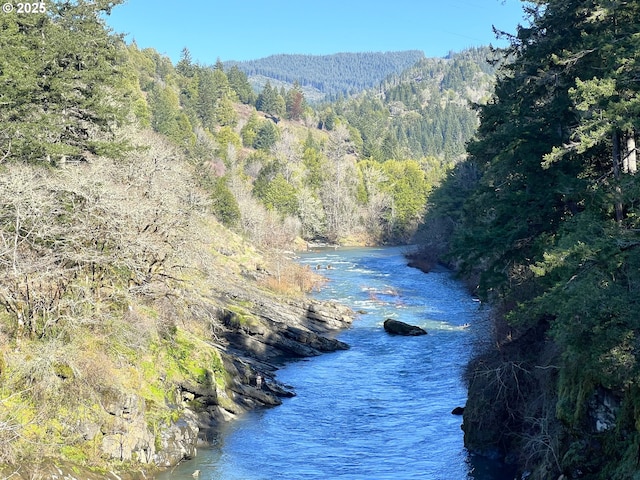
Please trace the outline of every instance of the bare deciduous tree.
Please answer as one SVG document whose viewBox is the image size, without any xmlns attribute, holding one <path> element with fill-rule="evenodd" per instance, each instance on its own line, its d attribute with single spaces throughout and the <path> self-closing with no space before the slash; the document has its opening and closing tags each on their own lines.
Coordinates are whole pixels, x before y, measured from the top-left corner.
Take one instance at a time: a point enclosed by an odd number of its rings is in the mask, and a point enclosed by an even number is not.
<svg viewBox="0 0 640 480">
<path fill-rule="evenodd" d="M 341 126 L 331 133 L 326 153 L 329 160 L 329 166 L 321 192 L 321 196 L 325 211 L 327 230 L 327 235 L 331 241 L 337 241 L 352 232 L 357 224 L 358 217 L 355 199 L 355 192 L 357 184 L 357 172 L 354 158 L 348 155 L 349 147 L 349 136 L 346 127 Z"/>
<path fill-rule="evenodd" d="M 291 184 L 295 184 L 297 179 L 301 178 L 302 172 L 302 145 L 296 136 L 288 130 L 284 130 L 281 134 L 279 139 L 271 149 L 272 153 L 275 157 L 282 165 L 281 170 L 285 179 Z"/>
<path fill-rule="evenodd" d="M 0 284 L 0 303 L 15 320 L 16 335 L 43 336 L 62 319 L 89 319 L 103 301 L 114 301 L 116 296 L 152 292 L 155 285 L 175 276 L 175 268 L 180 264 L 177 254 L 188 239 L 188 228 L 191 215 L 203 203 L 188 185 L 189 173 L 184 170 L 184 163 L 176 161 L 176 154 L 171 146 L 152 134 L 142 139 L 146 147 L 126 162 L 117 162 L 101 159 L 89 164 L 54 171 L 32 166 L 11 165 L 0 179 L 0 274 L 4 279 Z"/>
</svg>

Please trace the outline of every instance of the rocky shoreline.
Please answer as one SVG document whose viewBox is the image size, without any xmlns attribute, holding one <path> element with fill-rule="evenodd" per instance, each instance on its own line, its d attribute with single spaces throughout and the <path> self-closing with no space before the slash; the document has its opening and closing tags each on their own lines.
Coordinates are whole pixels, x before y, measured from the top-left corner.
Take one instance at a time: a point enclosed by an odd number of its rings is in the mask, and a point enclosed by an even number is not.
<svg viewBox="0 0 640 480">
<path fill-rule="evenodd" d="M 154 465 L 167 469 L 195 456 L 197 447 L 211 447 L 222 425 L 251 410 L 276 406 L 282 404 L 282 399 L 296 395 L 293 388 L 277 381 L 277 370 L 286 363 L 298 359 L 349 348 L 345 343 L 332 337 L 352 324 L 354 313 L 348 308 L 333 302 L 322 302 L 310 299 L 283 299 L 268 295 L 263 291 L 244 286 L 239 289 L 228 289 L 224 294 L 229 307 L 220 311 L 220 323 L 212 337 L 211 343 L 220 353 L 227 377 L 224 388 L 215 383 L 208 385 L 195 382 L 184 382 L 176 386 L 182 414 L 162 435 L 162 457 L 155 457 Z M 232 305 L 245 305 L 241 314 Z"/>
<path fill-rule="evenodd" d="M 242 284 L 231 282 L 212 292 L 212 298 L 217 298 L 217 320 L 212 325 L 209 339 L 198 345 L 200 357 L 219 359 L 219 366 L 197 365 L 207 374 L 186 376 L 178 381 L 164 380 L 165 400 L 166 420 L 161 428 L 152 428 L 149 416 L 150 402 L 141 392 L 114 386 L 105 387 L 99 402 L 105 412 L 76 426 L 77 432 L 88 441 L 93 441 L 114 468 L 110 470 L 96 470 L 72 462 L 46 461 L 37 466 L 22 466 L 0 471 L 0 477 L 26 480 L 32 478 L 78 480 L 105 478 L 132 480 L 151 477 L 197 455 L 197 448 L 210 447 L 217 437 L 220 427 L 250 410 L 280 405 L 283 398 L 296 395 L 292 388 L 277 381 L 277 370 L 286 363 L 298 359 L 349 348 L 346 344 L 334 338 L 335 334 L 351 325 L 354 313 L 348 308 L 333 302 L 322 302 L 303 297 L 296 298 L 282 297 L 257 287 L 253 281 Z"/>
<path fill-rule="evenodd" d="M 296 395 L 293 388 L 277 381 L 277 370 L 286 363 L 297 359 L 349 348 L 345 343 L 333 338 L 334 334 L 351 325 L 353 312 L 340 304 L 310 300 L 290 300 L 280 303 L 263 297 L 255 305 L 256 316 L 252 322 L 240 322 L 231 311 L 224 312 L 223 324 L 224 329 L 216 333 L 215 345 L 221 352 L 225 370 L 229 376 L 226 388 L 208 387 L 195 383 L 184 383 L 177 386 L 182 403 L 183 414 L 181 419 L 168 429 L 163 437 L 163 451 L 166 457 L 158 466 L 169 468 L 196 455 L 196 447 L 211 447 L 219 432 L 220 426 L 253 409 L 277 406 L 282 403 L 282 399 Z"/>
<path fill-rule="evenodd" d="M 219 424 L 255 408 L 281 405 L 281 398 L 295 396 L 293 388 L 277 381 L 276 374 L 278 369 L 287 362 L 338 350 L 347 349 L 348 345 L 332 337 L 339 331 L 350 326 L 353 319 L 353 311 L 336 303 L 320 302 L 312 300 L 290 300 L 280 303 L 263 297 L 260 302 L 254 302 L 254 308 L 257 314 L 249 321 L 240 321 L 236 313 L 229 311 L 223 313 L 223 329 L 217 332 L 214 344 L 221 353 L 225 370 L 229 376 L 226 389 L 214 388 L 208 389 L 196 384 L 179 385 L 185 408 L 194 412 L 197 416 L 200 429 L 216 428 Z"/>
</svg>

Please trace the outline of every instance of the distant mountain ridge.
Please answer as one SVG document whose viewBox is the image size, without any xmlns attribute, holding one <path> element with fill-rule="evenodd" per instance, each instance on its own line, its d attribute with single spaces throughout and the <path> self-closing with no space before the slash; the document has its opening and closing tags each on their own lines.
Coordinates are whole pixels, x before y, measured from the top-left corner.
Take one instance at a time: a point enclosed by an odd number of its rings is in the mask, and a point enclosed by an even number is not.
<svg viewBox="0 0 640 480">
<path fill-rule="evenodd" d="M 248 76 L 254 87 L 259 89 L 268 79 L 273 84 L 291 84 L 297 82 L 308 91 L 317 91 L 319 97 L 326 96 L 346 95 L 377 86 L 390 75 L 399 74 L 414 65 L 425 57 L 424 52 L 417 50 L 389 52 L 340 53 L 324 55 L 280 54 L 255 60 L 238 62 L 230 61 L 224 63 L 225 69 L 235 65 Z"/>
<path fill-rule="evenodd" d="M 497 63 L 496 53 L 489 47 L 473 47 L 457 53 L 451 51 L 445 58 L 424 58 L 399 74 L 390 75 L 377 85 L 363 94 L 333 104 L 336 114 L 347 121 L 349 125 L 358 129 L 363 141 L 363 156 L 374 159 L 436 157 L 447 163 L 455 163 L 465 156 L 467 142 L 474 136 L 478 123 L 477 113 L 470 105 L 486 103 L 491 97 L 494 88 Z"/>
</svg>

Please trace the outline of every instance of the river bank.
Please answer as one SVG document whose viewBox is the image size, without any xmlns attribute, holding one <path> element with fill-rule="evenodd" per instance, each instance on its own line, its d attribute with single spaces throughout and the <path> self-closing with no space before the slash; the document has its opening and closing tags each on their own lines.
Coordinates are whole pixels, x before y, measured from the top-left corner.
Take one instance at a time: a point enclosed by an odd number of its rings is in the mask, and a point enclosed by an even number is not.
<svg viewBox="0 0 640 480">
<path fill-rule="evenodd" d="M 339 248 L 301 254 L 300 263 L 311 268 L 321 264 L 329 281 L 313 296 L 318 300 L 336 300 L 359 313 L 351 327 L 338 333 L 336 338 L 350 345 L 349 349 L 288 363 L 277 372 L 278 380 L 295 387 L 297 396 L 285 399 L 278 408 L 253 410 L 226 426 L 215 448 L 201 450 L 196 458 L 163 475 L 161 479 L 188 480 L 196 469 L 206 480 L 287 479 L 291 478 L 322 479 L 408 478 L 496 480 L 513 479 L 499 470 L 501 466 L 470 454 L 463 447 L 460 417 L 450 414 L 454 407 L 465 405 L 466 391 L 461 375 L 474 344 L 484 335 L 486 320 L 482 308 L 453 277 L 451 272 L 440 268 L 428 275 L 407 267 L 402 248 Z M 382 324 L 386 317 L 402 319 L 425 328 L 429 334 L 421 337 L 395 337 L 385 333 Z"/>
<path fill-rule="evenodd" d="M 140 392 L 114 393 L 111 406 L 107 406 L 119 426 L 119 450 L 120 462 L 114 462 L 112 468 L 94 468 L 63 460 L 49 460 L 39 464 L 7 468 L 0 472 L 3 478 L 22 479 L 40 478 L 44 479 L 95 480 L 107 478 L 137 480 L 158 474 L 196 456 L 197 448 L 210 448 L 222 428 L 251 410 L 280 405 L 283 398 L 295 396 L 293 388 L 276 380 L 276 371 L 289 361 L 335 351 L 347 349 L 348 345 L 334 338 L 335 333 L 351 325 L 353 314 L 351 310 L 334 302 L 302 298 L 282 298 L 247 284 L 240 286 L 227 284 L 224 294 L 228 297 L 225 310 L 220 312 L 221 321 L 212 333 L 211 341 L 198 344 L 199 355 L 203 356 L 203 350 L 214 350 L 221 360 L 224 373 L 224 382 L 210 381 L 202 377 L 184 377 L 164 387 L 173 394 L 165 400 L 174 413 L 174 420 L 158 433 L 153 447 L 144 441 L 146 433 L 145 401 Z M 103 450 L 108 448 L 105 431 L 95 433 L 96 440 L 100 439 Z M 117 452 L 106 449 L 108 456 Z M 140 463 L 143 454 L 148 461 Z"/>
</svg>

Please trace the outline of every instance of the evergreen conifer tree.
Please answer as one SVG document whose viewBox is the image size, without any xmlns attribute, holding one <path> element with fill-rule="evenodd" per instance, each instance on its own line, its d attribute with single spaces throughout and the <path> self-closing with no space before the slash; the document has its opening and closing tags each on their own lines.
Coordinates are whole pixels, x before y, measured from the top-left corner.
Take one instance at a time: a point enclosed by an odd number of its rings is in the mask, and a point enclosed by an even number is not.
<svg viewBox="0 0 640 480">
<path fill-rule="evenodd" d="M 113 138 L 114 128 L 124 122 L 129 108 L 124 98 L 126 94 L 120 83 L 126 57 L 120 37 L 110 34 L 101 15 L 107 14 L 121 1 L 100 1 L 93 2 L 50 2 L 45 13 L 20 14 L 13 12 L 0 15 L 0 104 L 0 158 L 53 163 L 69 158 L 84 159 L 89 154 L 105 154 L 116 155 L 124 150 L 124 145 Z"/>
</svg>

